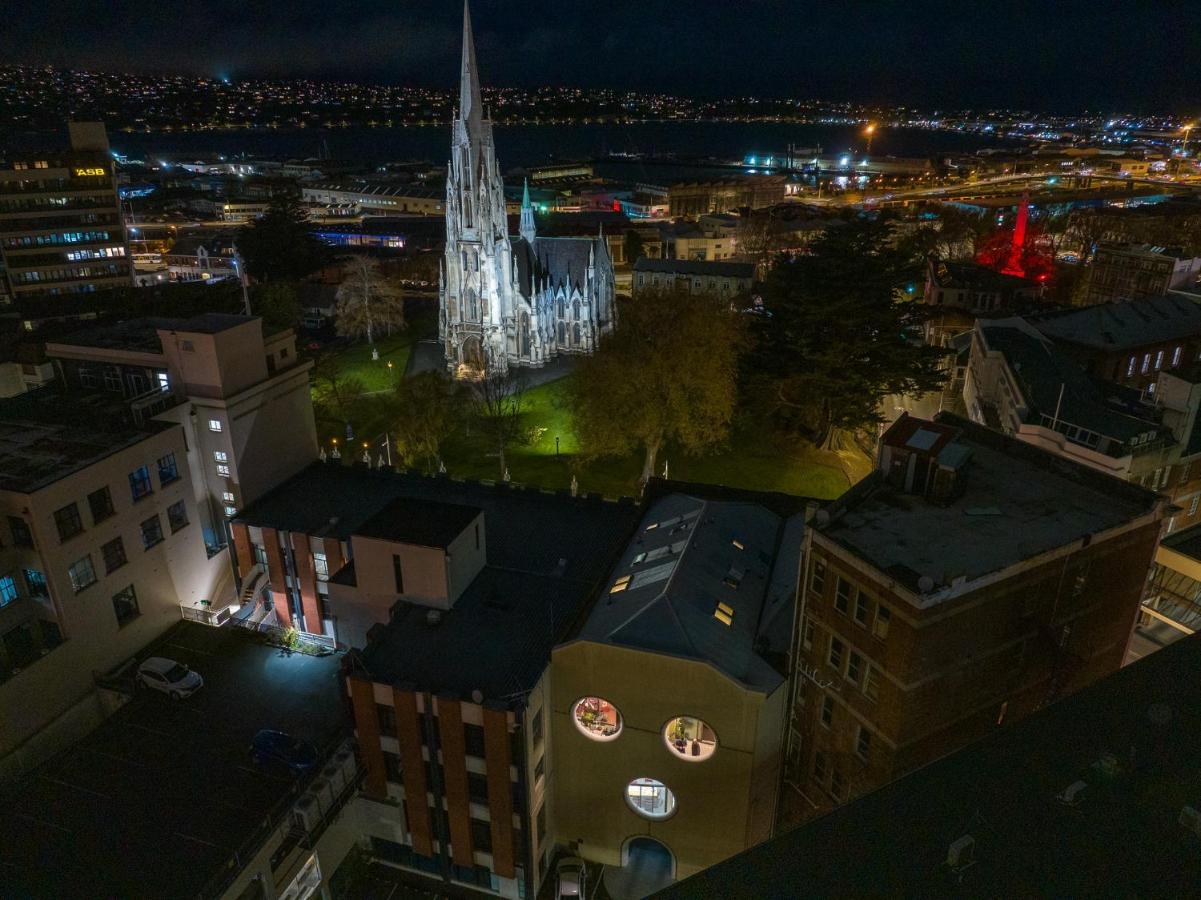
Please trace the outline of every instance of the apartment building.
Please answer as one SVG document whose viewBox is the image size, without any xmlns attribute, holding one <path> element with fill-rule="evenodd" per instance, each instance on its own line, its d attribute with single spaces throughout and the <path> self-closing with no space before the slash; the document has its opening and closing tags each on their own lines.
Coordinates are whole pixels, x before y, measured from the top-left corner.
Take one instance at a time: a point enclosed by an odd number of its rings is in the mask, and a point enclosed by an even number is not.
<svg viewBox="0 0 1201 900">
<path fill-rule="evenodd" d="M 1020 277 L 1003 274 L 973 262 L 942 260 L 933 257 L 928 261 L 923 297 L 925 304 L 930 307 L 925 325 L 926 343 L 943 347 L 950 346 L 951 339 L 971 329 L 977 318 L 1019 313 L 1029 308 L 1042 296 L 1043 286 Z"/>
<path fill-rule="evenodd" d="M 714 262 L 680 259 L 656 259 L 641 257 L 634 264 L 632 283 L 633 295 L 656 290 L 679 290 L 691 294 L 708 294 L 721 297 L 747 297 L 754 283 L 754 265 L 750 263 L 734 262 Z"/>
<path fill-rule="evenodd" d="M 316 463 L 237 515 L 233 528 L 240 566 L 264 566 L 267 589 L 279 621 L 312 631 L 319 620 L 338 643 L 354 647 L 346 681 L 361 755 L 367 772 L 357 814 L 362 836 L 376 858 L 426 876 L 504 896 L 533 898 L 547 877 L 556 840 L 552 730 L 548 668 L 552 646 L 595 592 L 638 520 L 635 505 L 478 484 Z"/>
<path fill-rule="evenodd" d="M 227 544 L 226 519 L 317 459 L 317 443 L 309 385 L 311 362 L 298 360 L 295 333 L 289 328 L 264 335 L 261 318 L 210 313 L 186 319 L 144 318 L 94 327 L 47 344 L 46 353 L 54 361 L 62 383 L 70 389 L 124 397 L 137 411 L 180 424 L 186 437 L 186 457 L 202 529 L 211 546 Z"/>
<path fill-rule="evenodd" d="M 6 774 L 24 769 L 95 724 L 104 715 L 95 680 L 180 620 L 180 604 L 233 595 L 227 557 L 207 553 L 189 467 L 184 429 L 179 424 L 139 418 L 119 399 L 65 394 L 51 387 L 0 402 L 0 669 L 0 763 Z"/>
<path fill-rule="evenodd" d="M 1118 669 L 1124 660 L 1168 504 L 1153 492 L 1068 462 L 1018 440 L 945 413 L 932 422 L 902 416 L 882 437 L 876 471 L 816 516 L 806 532 L 801 612 L 796 640 L 797 678 L 786 766 L 788 817 L 802 821 L 887 783 Z"/>
<path fill-rule="evenodd" d="M 1089 270 L 1084 306 L 1149 297 L 1161 296 L 1173 290 L 1191 291 L 1196 289 L 1201 278 L 1201 259 L 1186 254 L 1183 249 L 1139 243 L 1102 242 L 1097 246 Z"/>
<path fill-rule="evenodd" d="M 116 172 L 102 123 L 70 122 L 70 150 L 9 158 L 0 164 L 0 274 L 6 278 L 6 292 L 14 301 L 28 296 L 82 293 L 132 284 L 132 269 L 116 185 Z"/>
<path fill-rule="evenodd" d="M 751 847 L 773 834 L 780 782 L 782 750 L 790 694 L 789 648 L 794 623 L 805 503 L 797 499 L 729 491 L 719 499 L 692 493 L 668 493 L 650 501 L 636 530 L 581 624 L 553 650 L 550 678 L 555 832 L 574 852 L 605 867 L 605 886 L 612 896 L 641 896 Z"/>
</svg>

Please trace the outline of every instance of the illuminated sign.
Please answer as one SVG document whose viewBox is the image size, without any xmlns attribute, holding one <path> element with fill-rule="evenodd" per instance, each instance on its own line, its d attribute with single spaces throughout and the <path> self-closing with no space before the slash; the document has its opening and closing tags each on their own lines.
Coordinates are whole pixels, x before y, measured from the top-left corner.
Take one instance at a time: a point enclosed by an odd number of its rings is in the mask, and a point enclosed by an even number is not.
<svg viewBox="0 0 1201 900">
<path fill-rule="evenodd" d="M 94 168 L 76 168 L 73 171 L 75 177 L 97 176 L 103 176 L 107 174 L 105 169 L 101 167 L 96 167 Z"/>
</svg>

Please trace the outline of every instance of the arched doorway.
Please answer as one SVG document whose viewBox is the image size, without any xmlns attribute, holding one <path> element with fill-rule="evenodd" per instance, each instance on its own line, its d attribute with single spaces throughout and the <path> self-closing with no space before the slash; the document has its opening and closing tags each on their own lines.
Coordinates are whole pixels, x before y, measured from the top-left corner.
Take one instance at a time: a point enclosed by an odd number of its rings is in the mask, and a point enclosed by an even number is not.
<svg viewBox="0 0 1201 900">
<path fill-rule="evenodd" d="M 637 835 L 626 840 L 621 847 L 621 868 L 610 867 L 605 870 L 604 879 L 606 890 L 614 900 L 638 900 L 666 888 L 675 880 L 676 866 L 674 855 L 664 843 L 645 835 Z"/>
<path fill-rule="evenodd" d="M 460 349 L 460 364 L 472 370 L 483 371 L 484 367 L 484 358 L 481 341 L 478 336 L 469 336 L 463 340 Z"/>
</svg>

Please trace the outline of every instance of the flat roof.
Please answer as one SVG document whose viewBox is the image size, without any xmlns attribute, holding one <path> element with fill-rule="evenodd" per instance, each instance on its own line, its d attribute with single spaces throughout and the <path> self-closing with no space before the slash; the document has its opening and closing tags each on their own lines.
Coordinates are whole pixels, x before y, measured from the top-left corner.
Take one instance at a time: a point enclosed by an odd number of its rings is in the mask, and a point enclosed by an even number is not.
<svg viewBox="0 0 1201 900">
<path fill-rule="evenodd" d="M 936 589 L 950 587 L 962 578 L 971 581 L 1125 523 L 1153 511 L 1159 499 L 1156 493 L 1062 458 L 1024 442 L 944 412 L 934 421 L 961 429 L 957 443 L 971 450 L 963 493 L 950 502 L 938 503 L 894 489 L 876 471 L 828 507 L 829 524 L 813 524 L 815 530 L 915 592 L 922 576 L 931 578 Z"/>
<path fill-rule="evenodd" d="M 770 694 L 785 678 L 760 652 L 760 637 L 772 638 L 770 626 L 779 615 L 789 620 L 796 600 L 795 572 L 799 563 L 803 513 L 787 519 L 756 503 L 713 500 L 676 492 L 660 498 L 646 511 L 575 639 L 612 644 L 706 662 L 747 687 Z M 788 644 L 767 649 L 786 654 Z M 784 541 L 786 527 L 793 519 L 795 526 Z M 780 569 L 792 572 L 792 577 L 779 578 Z"/>
<path fill-rule="evenodd" d="M 1049 338 L 1086 347 L 1109 350 L 1122 350 L 1156 343 L 1201 335 L 1201 304 L 1179 293 L 1096 305 L 1058 313 L 1050 313 L 1029 317 L 1030 323 Z"/>
<path fill-rule="evenodd" d="M 696 260 L 668 259 L 659 259 L 640 257 L 634 263 L 634 271 L 702 276 L 745 278 L 752 278 L 754 274 L 754 265 L 750 263 Z"/>
<path fill-rule="evenodd" d="M 1065 699 L 824 816 L 720 863 L 655 895 L 666 900 L 746 896 L 769 899 L 795 897 L 798 884 L 813 897 L 1195 897 L 1201 874 L 1198 834 L 1179 823 L 1183 806 L 1201 807 L 1201 635 L 1194 634 L 1157 651 Z M 947 864 L 949 846 L 967 834 L 973 839 L 972 865 L 957 872 Z M 1057 798 L 1077 780 L 1086 783 L 1073 807 Z"/>
<path fill-rule="evenodd" d="M 297 777 L 257 767 L 247 756 L 254 733 L 267 727 L 313 741 L 321 751 L 334 749 L 349 733 L 340 670 L 341 656 L 285 655 L 240 630 L 181 622 L 137 657 L 162 656 L 182 662 L 201 674 L 206 683 L 196 694 L 178 703 L 155 691 L 141 691 L 91 733 L 20 780 L 6 798 L 4 817 L 0 817 L 0 881 L 18 896 L 75 897 L 199 897 L 237 852 L 244 854 L 269 817 L 286 812 L 299 794 Z"/>
<path fill-rule="evenodd" d="M 134 422 L 130 409 L 120 396 L 106 393 L 70 393 L 52 385 L 0 401 L 0 489 L 29 493 L 38 490 L 145 440 L 150 436 L 176 426 L 171 423 L 149 420 L 141 424 Z"/>
<path fill-rule="evenodd" d="M 403 497 L 395 499 L 356 529 L 355 534 L 366 537 L 377 538 L 428 547 L 445 548 L 482 514 L 480 507 Z"/>
<path fill-rule="evenodd" d="M 49 342 L 54 345 L 88 347 L 155 353 L 162 353 L 159 330 L 205 334 L 215 334 L 252 321 L 257 318 L 233 314 L 206 313 L 186 318 L 144 317 L 108 324 L 99 324 Z"/>
</svg>

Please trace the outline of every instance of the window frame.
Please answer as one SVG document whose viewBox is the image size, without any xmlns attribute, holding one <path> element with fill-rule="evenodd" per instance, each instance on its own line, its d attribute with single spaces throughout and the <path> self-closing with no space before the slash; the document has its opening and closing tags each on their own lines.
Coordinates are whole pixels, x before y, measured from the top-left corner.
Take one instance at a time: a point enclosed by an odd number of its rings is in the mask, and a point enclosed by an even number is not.
<svg viewBox="0 0 1201 900">
<path fill-rule="evenodd" d="M 53 516 L 60 543 L 64 543 L 84 532 L 82 516 L 75 500 L 54 511 Z M 64 528 L 65 524 L 74 529 L 69 531 Z"/>
<path fill-rule="evenodd" d="M 110 574 L 128 563 L 128 558 L 124 546 L 122 536 L 118 535 L 111 540 L 102 544 L 100 550 L 105 566 L 106 575 Z M 110 567 L 109 563 L 110 559 L 109 548 L 115 545 L 119 552 L 119 561 Z"/>
<path fill-rule="evenodd" d="M 78 594 L 97 583 L 99 579 L 96 574 L 90 553 L 72 562 L 68 568 L 68 577 L 72 587 L 74 594 Z M 90 581 L 82 582 L 76 577 L 76 568 L 81 564 L 85 564 L 91 579 Z"/>
<path fill-rule="evenodd" d="M 144 520 L 139 525 L 140 532 L 143 542 L 144 550 L 148 551 L 158 545 L 164 542 L 165 538 L 162 527 L 160 515 L 156 512 L 151 516 Z M 157 539 L 148 542 L 148 536 L 147 525 L 153 522 L 154 526 L 150 533 L 157 534 Z"/>
<path fill-rule="evenodd" d="M 149 467 L 144 464 L 129 473 L 128 478 L 133 502 L 137 503 L 154 493 Z M 144 490 L 139 493 L 139 485 L 144 485 Z"/>
<path fill-rule="evenodd" d="M 116 513 L 112 498 L 111 490 L 107 484 L 86 495 L 92 520 L 95 525 L 112 517 Z M 102 499 L 102 504 L 96 501 Z M 100 507 L 98 515 L 98 506 Z"/>
</svg>

